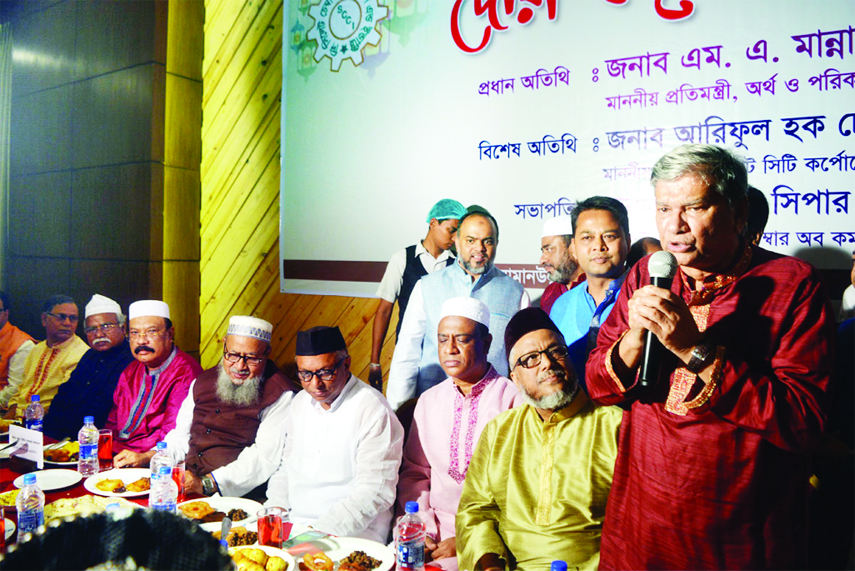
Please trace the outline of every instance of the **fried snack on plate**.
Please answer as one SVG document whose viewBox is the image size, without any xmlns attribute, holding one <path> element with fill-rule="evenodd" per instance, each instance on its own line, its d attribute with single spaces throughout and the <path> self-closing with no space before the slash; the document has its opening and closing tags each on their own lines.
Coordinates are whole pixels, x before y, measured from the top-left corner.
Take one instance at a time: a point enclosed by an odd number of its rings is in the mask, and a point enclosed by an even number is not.
<svg viewBox="0 0 855 571">
<path fill-rule="evenodd" d="M 150 488 L 150 478 L 144 477 L 133 482 L 126 487 L 129 492 L 139 492 L 148 491 Z"/>
<path fill-rule="evenodd" d="M 248 531 L 244 526 L 238 526 L 232 528 L 229 532 L 226 539 L 229 546 L 231 547 L 256 544 L 258 537 L 257 532 Z M 212 533 L 215 539 L 219 540 L 221 537 L 221 533 L 219 530 Z"/>
<path fill-rule="evenodd" d="M 19 492 L 17 488 L 0 494 L 0 506 L 8 507 L 12 507 L 16 506 L 16 499 Z"/>
<path fill-rule="evenodd" d="M 186 516 L 192 519 L 200 519 L 215 511 L 206 501 L 195 501 L 181 505 L 178 509 Z"/>
<path fill-rule="evenodd" d="M 265 571 L 287 571 L 287 562 L 283 559 L 277 556 L 269 557 L 265 566 Z"/>
<path fill-rule="evenodd" d="M 303 556 L 303 562 L 311 571 L 332 571 L 334 566 L 333 561 L 322 551 L 313 554 L 307 553 Z"/>
<path fill-rule="evenodd" d="M 124 487 L 124 482 L 119 479 L 106 479 L 99 481 L 95 484 L 97 489 L 107 492 L 115 492 L 119 489 Z"/>
</svg>

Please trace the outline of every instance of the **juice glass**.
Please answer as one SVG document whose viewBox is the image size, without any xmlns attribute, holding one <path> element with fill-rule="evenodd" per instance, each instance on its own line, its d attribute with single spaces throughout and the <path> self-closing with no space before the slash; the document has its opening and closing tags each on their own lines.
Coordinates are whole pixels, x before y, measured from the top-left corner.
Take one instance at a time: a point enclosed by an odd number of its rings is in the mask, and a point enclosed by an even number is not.
<svg viewBox="0 0 855 571">
<path fill-rule="evenodd" d="M 185 501 L 185 494 L 184 477 L 186 468 L 185 467 L 185 460 L 177 461 L 173 468 L 172 477 L 178 488 L 178 492 L 177 501 L 180 503 Z"/>
<path fill-rule="evenodd" d="M 100 471 L 112 469 L 112 463 L 113 459 L 112 450 L 112 431 L 109 429 L 99 429 L 99 436 L 98 449 L 99 467 Z"/>
<path fill-rule="evenodd" d="M 265 545 L 281 549 L 283 542 L 287 540 L 290 534 L 292 524 L 288 520 L 288 510 L 280 507 L 268 507 L 257 512 L 258 520 L 257 524 L 259 545 Z"/>
</svg>

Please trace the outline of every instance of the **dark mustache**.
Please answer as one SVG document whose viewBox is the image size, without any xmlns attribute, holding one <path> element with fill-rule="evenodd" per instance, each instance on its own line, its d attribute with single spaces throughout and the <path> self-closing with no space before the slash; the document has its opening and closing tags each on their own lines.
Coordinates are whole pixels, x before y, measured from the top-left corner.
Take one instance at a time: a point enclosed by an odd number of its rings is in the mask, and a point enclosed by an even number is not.
<svg viewBox="0 0 855 571">
<path fill-rule="evenodd" d="M 143 352 L 148 352 L 153 353 L 155 352 L 153 348 L 146 346 L 142 345 L 134 349 L 134 354 L 139 354 Z"/>
</svg>

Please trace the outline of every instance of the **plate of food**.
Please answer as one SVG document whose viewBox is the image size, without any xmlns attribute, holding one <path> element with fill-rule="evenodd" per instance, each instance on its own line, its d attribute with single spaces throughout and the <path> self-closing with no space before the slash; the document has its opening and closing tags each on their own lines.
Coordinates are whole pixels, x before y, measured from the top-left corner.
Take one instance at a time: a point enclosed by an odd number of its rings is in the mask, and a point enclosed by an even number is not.
<svg viewBox="0 0 855 571">
<path fill-rule="evenodd" d="M 257 521 L 257 513 L 263 506 L 258 502 L 244 498 L 236 497 L 212 497 L 203 499 L 189 501 L 178 504 L 179 513 L 198 522 L 202 528 L 208 531 L 214 531 L 220 529 L 222 520 L 228 516 L 235 525 L 244 525 Z"/>
<path fill-rule="evenodd" d="M 227 543 L 229 547 L 256 545 L 258 539 L 258 535 L 255 529 L 249 529 L 252 525 L 245 526 L 236 526 L 231 528 L 227 536 Z M 219 529 L 211 534 L 218 540 L 221 538 L 221 530 Z"/>
<path fill-rule="evenodd" d="M 333 571 L 333 569 L 344 571 L 387 571 L 395 567 L 395 554 L 391 549 L 380 543 L 360 538 L 334 537 L 330 536 L 319 540 L 314 540 L 310 543 L 322 550 L 311 553 L 305 553 L 298 560 L 300 570 L 311 571 Z"/>
<path fill-rule="evenodd" d="M 0 505 L 7 511 L 16 511 L 16 499 L 20 489 L 14 489 L 0 494 Z"/>
<path fill-rule="evenodd" d="M 71 441 L 58 445 L 50 445 L 45 447 L 43 452 L 45 464 L 70 467 L 76 467 L 77 465 L 79 450 L 79 443 L 76 441 Z"/>
<path fill-rule="evenodd" d="M 123 498 L 95 496 L 91 495 L 86 495 L 74 498 L 62 498 L 50 503 L 45 506 L 44 514 L 45 522 L 56 519 L 63 519 L 67 517 L 87 516 L 104 512 L 109 504 L 118 504 L 122 507 L 127 507 L 135 509 L 141 509 L 142 507 Z"/>
<path fill-rule="evenodd" d="M 238 547 L 230 547 L 228 551 L 238 571 L 296 571 L 296 564 L 294 558 L 287 552 L 276 548 L 265 546 L 242 546 Z"/>
<path fill-rule="evenodd" d="M 36 476 L 37 486 L 44 492 L 58 490 L 72 486 L 81 481 L 82 477 L 76 470 L 62 469 L 47 469 L 33 472 Z M 18 488 L 24 487 L 24 474 L 14 480 L 13 484 Z"/>
<path fill-rule="evenodd" d="M 91 476 L 84 481 L 84 487 L 90 492 L 97 495 L 109 497 L 139 497 L 149 494 L 151 471 L 147 468 L 122 468 L 109 470 Z"/>
<path fill-rule="evenodd" d="M 7 544 L 16 531 L 16 526 L 14 522 L 8 518 L 4 518 L 5 540 Z"/>
</svg>

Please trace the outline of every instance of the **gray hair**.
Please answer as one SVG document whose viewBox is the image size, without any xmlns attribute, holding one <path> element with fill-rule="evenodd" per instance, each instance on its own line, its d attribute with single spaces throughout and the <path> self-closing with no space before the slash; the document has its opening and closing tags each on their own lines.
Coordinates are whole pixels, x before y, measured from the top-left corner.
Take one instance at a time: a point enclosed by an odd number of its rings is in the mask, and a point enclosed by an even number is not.
<svg viewBox="0 0 855 571">
<path fill-rule="evenodd" d="M 747 172 L 744 161 L 730 150 L 715 145 L 699 144 L 686 144 L 673 149 L 658 160 L 651 171 L 651 183 L 654 187 L 659 181 L 674 181 L 688 175 L 696 176 L 711 189 L 724 196 L 734 213 L 746 207 L 747 193 Z"/>
</svg>

